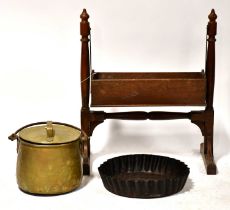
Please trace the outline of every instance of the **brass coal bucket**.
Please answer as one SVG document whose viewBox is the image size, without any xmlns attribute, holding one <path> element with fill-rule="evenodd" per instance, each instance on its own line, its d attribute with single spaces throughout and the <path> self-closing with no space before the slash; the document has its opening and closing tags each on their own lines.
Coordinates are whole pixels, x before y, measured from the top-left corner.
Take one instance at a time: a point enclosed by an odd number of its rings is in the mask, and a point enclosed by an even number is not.
<svg viewBox="0 0 230 210">
<path fill-rule="evenodd" d="M 33 194 L 50 195 L 66 193 L 72 191 L 80 186 L 82 178 L 82 150 L 84 142 L 84 136 L 79 128 L 67 124 L 48 121 L 50 122 L 41 122 L 30 124 L 21 128 L 11 135 L 8 139 L 13 140 L 17 139 L 17 150 L 18 154 L 17 161 L 17 168 L 16 172 L 17 176 L 17 182 L 20 189 L 25 192 Z"/>
</svg>

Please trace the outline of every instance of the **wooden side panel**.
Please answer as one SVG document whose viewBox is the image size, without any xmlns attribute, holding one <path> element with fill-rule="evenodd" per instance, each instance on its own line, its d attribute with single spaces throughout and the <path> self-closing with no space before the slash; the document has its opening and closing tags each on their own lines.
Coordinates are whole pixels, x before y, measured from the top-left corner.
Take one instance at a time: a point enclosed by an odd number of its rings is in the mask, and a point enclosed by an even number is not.
<svg viewBox="0 0 230 210">
<path fill-rule="evenodd" d="M 175 79 L 160 78 L 158 79 L 120 79 L 102 80 L 104 79 L 96 80 L 92 80 L 91 87 L 92 98 L 91 99 L 91 105 L 94 106 L 148 106 L 152 105 L 159 106 L 166 106 L 173 105 L 171 106 L 190 105 L 205 105 L 206 85 L 206 81 L 203 77 L 203 79 Z"/>
</svg>

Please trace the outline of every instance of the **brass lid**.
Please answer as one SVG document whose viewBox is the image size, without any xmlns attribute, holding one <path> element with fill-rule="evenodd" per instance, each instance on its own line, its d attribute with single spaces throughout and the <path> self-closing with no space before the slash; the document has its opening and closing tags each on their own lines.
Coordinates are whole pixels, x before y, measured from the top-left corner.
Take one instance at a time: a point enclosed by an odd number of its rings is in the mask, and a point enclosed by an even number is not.
<svg viewBox="0 0 230 210">
<path fill-rule="evenodd" d="M 20 139 L 34 143 L 41 144 L 61 144 L 71 142 L 79 139 L 81 132 L 79 129 L 69 125 L 59 123 L 57 124 L 53 123 L 50 121 L 48 121 L 47 124 L 36 126 L 27 127 L 23 129 L 19 132 L 19 135 Z"/>
</svg>

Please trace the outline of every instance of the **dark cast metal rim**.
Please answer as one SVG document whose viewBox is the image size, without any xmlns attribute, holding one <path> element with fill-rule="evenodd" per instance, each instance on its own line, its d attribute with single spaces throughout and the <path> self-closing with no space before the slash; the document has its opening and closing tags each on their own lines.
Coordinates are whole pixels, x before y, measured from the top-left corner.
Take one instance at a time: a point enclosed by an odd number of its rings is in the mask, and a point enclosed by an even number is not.
<svg viewBox="0 0 230 210">
<path fill-rule="evenodd" d="M 147 154 L 135 154 L 131 155 L 125 155 L 112 158 L 104 162 L 98 169 L 103 183 L 105 188 L 112 193 L 122 196 L 126 197 L 135 198 L 158 198 L 168 196 L 176 193 L 182 190 L 185 184 L 190 171 L 187 165 L 183 162 L 179 160 L 172 158 L 164 156 L 155 155 Z"/>
</svg>

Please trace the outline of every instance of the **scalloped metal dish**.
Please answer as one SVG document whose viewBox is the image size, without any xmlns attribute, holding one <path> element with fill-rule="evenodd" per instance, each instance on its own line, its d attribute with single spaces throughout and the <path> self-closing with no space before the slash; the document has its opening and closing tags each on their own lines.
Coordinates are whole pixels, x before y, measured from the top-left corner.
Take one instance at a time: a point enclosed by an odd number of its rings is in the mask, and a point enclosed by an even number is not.
<svg viewBox="0 0 230 210">
<path fill-rule="evenodd" d="M 105 188 L 109 191 L 115 194 L 122 196 L 133 198 L 156 198 L 168 196 L 176 193 L 182 190 L 185 184 L 190 171 L 186 164 L 178 160 L 171 158 L 163 156 L 152 155 L 142 154 L 131 155 L 119 156 L 108 160 L 101 165 L 98 169 L 103 182 Z"/>
</svg>

